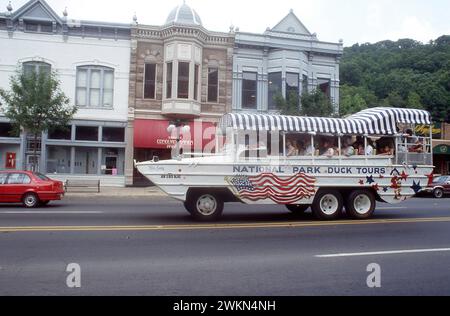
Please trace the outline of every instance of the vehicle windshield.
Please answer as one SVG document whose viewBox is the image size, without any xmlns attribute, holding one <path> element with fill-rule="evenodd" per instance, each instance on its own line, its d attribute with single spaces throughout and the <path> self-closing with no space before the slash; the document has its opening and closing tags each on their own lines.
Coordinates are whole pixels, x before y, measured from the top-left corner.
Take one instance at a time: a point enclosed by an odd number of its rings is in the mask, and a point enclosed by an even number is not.
<svg viewBox="0 0 450 316">
<path fill-rule="evenodd" d="M 442 176 L 437 178 L 433 181 L 436 183 L 443 183 L 449 180 L 447 179 L 450 178 L 446 176 Z"/>
<path fill-rule="evenodd" d="M 34 173 L 35 176 L 40 179 L 44 181 L 51 181 L 51 179 L 44 175 L 40 173 Z"/>
</svg>

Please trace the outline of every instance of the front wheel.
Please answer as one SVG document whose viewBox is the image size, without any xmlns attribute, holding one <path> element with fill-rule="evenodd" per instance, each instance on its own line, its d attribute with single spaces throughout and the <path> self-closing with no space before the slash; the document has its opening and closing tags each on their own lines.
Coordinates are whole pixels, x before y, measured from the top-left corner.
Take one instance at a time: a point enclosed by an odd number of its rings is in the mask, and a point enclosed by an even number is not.
<svg viewBox="0 0 450 316">
<path fill-rule="evenodd" d="M 28 193 L 26 194 L 25 194 L 22 200 L 23 205 L 27 208 L 34 208 L 38 206 L 40 202 L 39 199 L 36 194 L 32 193 Z"/>
<path fill-rule="evenodd" d="M 375 210 L 376 204 L 375 196 L 372 192 L 364 190 L 356 190 L 351 192 L 347 199 L 346 208 L 346 212 L 351 218 L 358 219 L 369 219 L 373 214 Z"/>
<path fill-rule="evenodd" d="M 204 222 L 217 221 L 221 216 L 223 211 L 224 203 L 218 194 L 210 193 L 194 193 L 189 196 L 187 201 L 185 202 L 185 206 L 188 211 L 196 220 Z"/>
<path fill-rule="evenodd" d="M 311 206 L 309 205 L 286 205 L 286 208 L 291 212 L 296 215 L 301 215 L 305 213 L 308 209 Z"/>
<path fill-rule="evenodd" d="M 343 198 L 340 192 L 336 190 L 321 190 L 316 196 L 312 205 L 312 209 L 314 216 L 320 220 L 335 220 L 339 218 L 341 214 L 343 207 Z"/>
<path fill-rule="evenodd" d="M 433 196 L 438 199 L 439 199 L 443 198 L 444 194 L 444 191 L 442 189 L 438 188 L 433 191 Z"/>
</svg>

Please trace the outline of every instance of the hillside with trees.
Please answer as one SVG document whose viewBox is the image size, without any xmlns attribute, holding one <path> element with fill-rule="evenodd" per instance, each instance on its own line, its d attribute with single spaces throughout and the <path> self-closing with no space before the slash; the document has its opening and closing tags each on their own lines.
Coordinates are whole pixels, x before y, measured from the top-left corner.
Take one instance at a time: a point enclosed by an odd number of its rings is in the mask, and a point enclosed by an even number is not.
<svg viewBox="0 0 450 316">
<path fill-rule="evenodd" d="M 403 39 L 395 42 L 391 41 L 384 41 L 373 44 L 356 44 L 345 49 L 341 65 L 340 114 L 344 116 L 369 107 L 380 106 L 409 107 L 429 110 L 436 121 L 450 120 L 450 36 L 443 36 L 427 44 L 408 39 Z"/>
</svg>

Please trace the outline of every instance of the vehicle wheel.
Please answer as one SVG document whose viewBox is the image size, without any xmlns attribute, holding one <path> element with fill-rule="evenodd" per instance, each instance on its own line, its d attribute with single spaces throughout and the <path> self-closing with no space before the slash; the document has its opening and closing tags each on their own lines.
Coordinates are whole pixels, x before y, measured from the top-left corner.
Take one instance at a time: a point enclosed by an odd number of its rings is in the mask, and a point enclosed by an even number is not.
<svg viewBox="0 0 450 316">
<path fill-rule="evenodd" d="M 343 206 L 343 200 L 342 196 L 340 192 L 335 190 L 320 190 L 317 194 L 312 205 L 312 209 L 314 216 L 320 220 L 334 220 L 338 219 L 341 215 L 342 210 Z"/>
<path fill-rule="evenodd" d="M 28 193 L 26 194 L 25 194 L 22 200 L 24 206 L 28 208 L 34 208 L 38 206 L 40 202 L 39 199 L 36 194 L 32 193 Z"/>
<path fill-rule="evenodd" d="M 305 213 L 306 211 L 310 206 L 311 205 L 286 205 L 286 208 L 291 212 L 296 215 L 301 215 Z"/>
<path fill-rule="evenodd" d="M 444 195 L 444 191 L 442 189 L 438 188 L 433 191 L 433 195 L 434 197 L 439 199 L 443 198 Z"/>
<path fill-rule="evenodd" d="M 196 220 L 205 222 L 218 220 L 221 216 L 223 211 L 224 204 L 222 200 L 218 195 L 213 193 L 209 193 L 199 192 L 200 193 L 195 193 L 188 197 L 188 199 L 185 204 L 186 208 Z"/>
<path fill-rule="evenodd" d="M 358 219 L 369 219 L 373 214 L 375 210 L 376 204 L 375 196 L 371 191 L 365 190 L 356 190 L 352 191 L 348 197 L 346 204 L 346 212 L 351 218 Z"/>
</svg>

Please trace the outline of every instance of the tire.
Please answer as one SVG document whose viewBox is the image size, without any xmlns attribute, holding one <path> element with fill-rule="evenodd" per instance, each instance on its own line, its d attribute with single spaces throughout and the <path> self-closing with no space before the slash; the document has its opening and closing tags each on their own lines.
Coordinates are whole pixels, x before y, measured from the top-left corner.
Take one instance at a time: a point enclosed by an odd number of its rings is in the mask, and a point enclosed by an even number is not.
<svg viewBox="0 0 450 316">
<path fill-rule="evenodd" d="M 311 206 L 309 205 L 286 205 L 286 208 L 291 212 L 296 215 L 301 215 L 305 213 L 308 209 Z"/>
<path fill-rule="evenodd" d="M 364 190 L 355 190 L 350 193 L 347 199 L 346 205 L 345 206 L 347 215 L 354 219 L 363 220 L 368 219 L 372 217 L 376 207 L 376 201 L 375 196 L 372 191 Z"/>
<path fill-rule="evenodd" d="M 27 193 L 23 196 L 22 201 L 23 205 L 27 208 L 36 208 L 40 203 L 39 199 L 37 195 L 33 193 Z"/>
<path fill-rule="evenodd" d="M 440 188 L 438 188 L 433 191 L 433 196 L 438 199 L 439 199 L 443 198 L 444 194 L 444 191 Z"/>
<path fill-rule="evenodd" d="M 313 213 L 316 218 L 320 220 L 329 221 L 338 219 L 341 215 L 343 207 L 343 198 L 340 192 L 336 190 L 329 190 L 325 189 L 319 191 L 316 196 L 313 203 L 312 208 Z"/>
<path fill-rule="evenodd" d="M 188 199 L 185 203 L 185 207 L 195 220 L 203 222 L 210 222 L 219 220 L 222 214 L 224 206 L 224 202 L 223 201 L 218 194 L 215 193 L 199 192 L 188 195 Z"/>
</svg>

